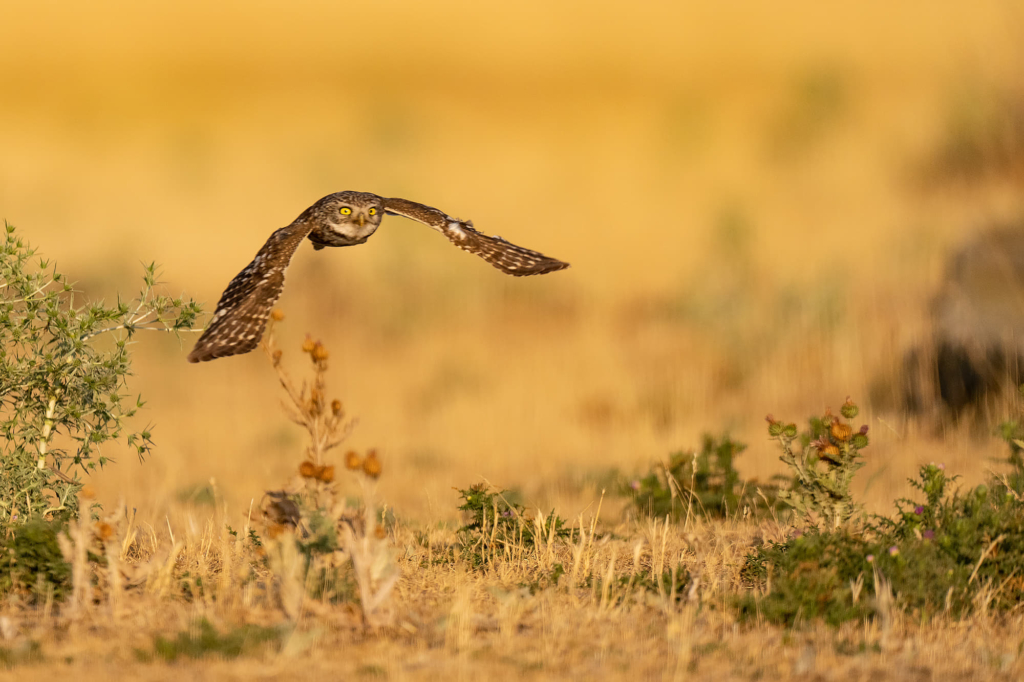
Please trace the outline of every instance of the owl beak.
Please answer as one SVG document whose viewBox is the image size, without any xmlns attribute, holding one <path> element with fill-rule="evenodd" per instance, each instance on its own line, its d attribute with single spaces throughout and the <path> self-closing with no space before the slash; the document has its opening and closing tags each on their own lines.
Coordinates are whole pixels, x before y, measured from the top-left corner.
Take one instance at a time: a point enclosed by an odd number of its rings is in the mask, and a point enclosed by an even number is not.
<svg viewBox="0 0 1024 682">
<path fill-rule="evenodd" d="M 365 214 L 360 213 L 357 217 L 356 221 L 359 227 L 363 227 L 365 225 L 366 219 L 364 215 Z"/>
</svg>

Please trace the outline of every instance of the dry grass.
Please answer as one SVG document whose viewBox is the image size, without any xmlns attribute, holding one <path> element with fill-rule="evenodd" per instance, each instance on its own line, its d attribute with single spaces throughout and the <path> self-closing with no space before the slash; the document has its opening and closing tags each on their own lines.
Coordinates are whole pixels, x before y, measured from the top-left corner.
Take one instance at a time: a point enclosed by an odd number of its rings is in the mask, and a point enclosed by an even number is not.
<svg viewBox="0 0 1024 682">
<path fill-rule="evenodd" d="M 482 479 L 521 491 L 529 505 L 591 524 L 606 470 L 638 471 L 709 431 L 728 430 L 751 446 L 738 463 L 745 476 L 767 477 L 781 468 L 762 431 L 764 413 L 799 417 L 857 396 L 874 438 L 856 493 L 872 511 L 887 512 L 919 464 L 938 459 L 976 483 L 1002 446 L 966 431 L 908 423 L 867 399 L 869 385 L 925 334 L 926 307 L 948 251 L 991 220 L 1021 213 L 1019 180 L 1010 174 L 975 183 L 928 184 L 929 169 L 957 103 L 1018 81 L 1020 9 L 1014 2 L 912 9 L 874 1 L 842 9 L 799 0 L 736 11 L 716 4 L 522 3 L 508 13 L 455 1 L 377 3 L 363 7 L 294 2 L 287 14 L 246 2 L 151 7 L 113 0 L 80 7 L 58 3 L 5 8 L 4 104 L 0 116 L 0 205 L 5 215 L 91 295 L 110 297 L 136 279 L 136 262 L 158 258 L 172 287 L 211 303 L 270 233 L 328 191 L 360 189 L 433 203 L 491 232 L 574 263 L 570 271 L 532 280 L 508 280 L 413 224 L 392 217 L 365 247 L 325 252 L 299 249 L 281 305 L 290 315 L 281 346 L 297 349 L 307 329 L 332 349 L 330 382 L 359 422 L 347 444 L 361 451 L 376 446 L 388 465 L 377 492 L 399 519 L 390 536 L 401 572 L 396 625 L 368 635 L 353 612 L 309 605 L 279 652 L 258 652 L 233 661 L 175 664 L 194 677 L 469 677 L 782 677 L 799 674 L 923 679 L 1019 675 L 1020 617 L 917 625 L 894 613 L 891 623 L 832 631 L 813 625 L 794 633 L 736 625 L 722 603 L 737 583 L 738 558 L 753 537 L 781 532 L 770 524 L 706 523 L 660 530 L 621 522 L 621 500 L 606 498 L 599 524 L 618 538 L 586 549 L 593 565 L 629 573 L 639 541 L 643 565 L 678 555 L 702 580 L 694 602 L 624 599 L 565 584 L 527 597 L 518 588 L 554 559 L 542 555 L 480 574 L 459 566 L 424 566 L 419 534 L 447 543 L 457 518 L 454 488 Z M 4 648 L 38 640 L 46 663 L 17 667 L 18 676 L 166 677 L 163 663 L 137 664 L 134 648 L 152 649 L 154 634 L 174 635 L 204 616 L 220 628 L 285 622 L 280 603 L 241 587 L 222 567 L 242 556 L 224 527 L 243 528 L 263 492 L 293 477 L 304 440 L 276 404 L 276 378 L 258 354 L 191 367 L 172 339 L 139 345 L 133 386 L 146 397 L 159 452 L 141 466 L 127 455 L 93 481 L 106 510 L 135 509 L 134 526 L 118 523 L 126 581 L 70 613 L 3 608 L 18 633 Z M 209 587 L 200 598 L 182 596 L 177 581 L 185 570 Z M 189 495 L 214 479 L 215 505 Z"/>
</svg>

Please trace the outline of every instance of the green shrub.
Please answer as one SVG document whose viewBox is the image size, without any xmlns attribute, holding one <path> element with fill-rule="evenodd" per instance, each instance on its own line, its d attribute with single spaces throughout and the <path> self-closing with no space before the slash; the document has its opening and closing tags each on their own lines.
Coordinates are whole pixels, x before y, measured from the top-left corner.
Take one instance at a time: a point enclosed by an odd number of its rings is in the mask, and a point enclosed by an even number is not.
<svg viewBox="0 0 1024 682">
<path fill-rule="evenodd" d="M 489 563 L 499 556 L 507 557 L 519 547 L 538 546 L 556 538 L 569 538 L 572 532 L 564 520 L 553 512 L 547 516 L 532 517 L 508 490 L 492 490 L 485 482 L 458 491 L 463 503 L 459 508 L 469 519 L 458 531 L 462 555 L 475 568 Z"/>
<path fill-rule="evenodd" d="M 737 602 L 741 619 L 750 619 L 759 614 L 767 621 L 791 626 L 799 620 L 820 618 L 833 625 L 873 613 L 867 600 L 854 593 L 855 580 L 871 572 L 870 558 L 879 550 L 864 538 L 844 532 L 822 532 L 814 529 L 782 543 L 773 543 L 757 548 L 747 555 L 741 575 L 750 586 L 769 591 L 763 598 L 751 593 L 741 596 Z"/>
<path fill-rule="evenodd" d="M 745 506 L 756 510 L 776 503 L 778 496 L 780 475 L 767 485 L 760 486 L 755 482 L 742 480 L 734 464 L 736 458 L 746 449 L 748 445 L 732 440 L 727 433 L 717 439 L 705 433 L 700 452 L 678 452 L 671 455 L 667 463 L 657 463 L 645 476 L 622 484 L 620 488 L 623 494 L 632 495 L 635 510 L 642 516 L 679 519 L 692 511 L 708 516 L 723 518 Z"/>
<path fill-rule="evenodd" d="M 0 285 L 0 429 L 0 530 L 34 519 L 68 520 L 78 513 L 77 491 L 82 487 L 77 473 L 87 473 L 109 461 L 101 449 L 106 442 L 122 439 L 143 458 L 151 446 L 149 429 L 125 434 L 125 423 L 142 405 L 141 398 L 130 399 L 126 391 L 126 379 L 131 373 L 130 341 L 138 330 L 178 331 L 190 328 L 201 310 L 196 303 L 154 294 L 157 278 L 155 264 L 145 267 L 143 290 L 135 301 L 108 306 L 101 302 L 81 303 L 68 279 L 49 268 L 46 260 L 35 261 L 35 251 L 16 235 L 14 226 L 7 225 L 3 236 Z"/>
<path fill-rule="evenodd" d="M 54 524 L 37 519 L 15 527 L 10 537 L 0 548 L 0 596 L 14 590 L 25 594 L 32 602 L 43 602 L 51 592 L 55 600 L 61 600 L 71 589 L 71 565 L 65 561 L 57 539 L 58 527 Z"/>
<path fill-rule="evenodd" d="M 821 618 L 832 624 L 872 615 L 874 602 L 854 599 L 859 584 L 861 594 L 874 597 L 876 576 L 883 576 L 891 585 L 898 607 L 927 618 L 944 611 L 955 617 L 966 615 L 984 597 L 986 607 L 1006 611 L 1020 606 L 1024 579 L 1019 573 L 1024 561 L 1024 508 L 1019 497 L 997 479 L 964 492 L 950 492 L 943 466 L 932 464 L 921 466 L 917 479 L 909 483 L 923 494 L 924 500 L 900 499 L 894 518 L 876 517 L 857 528 L 813 529 L 783 542 L 755 548 L 747 555 L 742 574 L 749 587 L 768 592 L 760 597 L 751 592 L 736 600 L 742 618 L 759 614 L 771 622 L 791 625 L 800 618 Z"/>
</svg>

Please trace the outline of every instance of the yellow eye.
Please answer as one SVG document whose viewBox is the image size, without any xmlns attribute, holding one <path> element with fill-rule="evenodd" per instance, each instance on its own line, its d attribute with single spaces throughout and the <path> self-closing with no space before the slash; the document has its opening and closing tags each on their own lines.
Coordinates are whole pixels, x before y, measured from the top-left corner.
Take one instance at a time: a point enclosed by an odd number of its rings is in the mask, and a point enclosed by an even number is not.
<svg viewBox="0 0 1024 682">
<path fill-rule="evenodd" d="M 349 215 L 352 213 L 352 209 L 347 207 L 344 207 L 340 209 L 340 213 L 343 215 Z"/>
<path fill-rule="evenodd" d="M 375 208 L 371 208 L 368 210 L 368 214 L 371 215 L 371 216 L 376 214 L 377 213 L 377 209 Z"/>
</svg>

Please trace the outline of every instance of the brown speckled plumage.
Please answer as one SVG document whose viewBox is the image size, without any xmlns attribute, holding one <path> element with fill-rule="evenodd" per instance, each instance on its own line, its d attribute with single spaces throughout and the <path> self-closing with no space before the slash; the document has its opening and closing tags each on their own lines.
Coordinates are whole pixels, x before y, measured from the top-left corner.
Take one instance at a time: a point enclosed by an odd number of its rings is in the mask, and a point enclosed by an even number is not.
<svg viewBox="0 0 1024 682">
<path fill-rule="evenodd" d="M 480 257 L 507 274 L 517 276 L 542 274 L 566 268 L 569 264 L 512 244 L 499 237 L 486 235 L 475 230 L 471 221 L 461 221 L 429 206 L 398 198 L 383 198 L 370 193 L 347 191 L 326 196 L 307 209 L 290 225 L 274 232 L 252 261 L 230 283 L 222 295 L 212 319 L 188 357 L 189 362 L 200 362 L 251 351 L 259 344 L 271 309 L 283 290 L 285 271 L 301 241 L 308 237 L 316 249 L 363 244 L 377 229 L 385 213 L 408 218 L 438 230 L 457 246 Z"/>
</svg>

